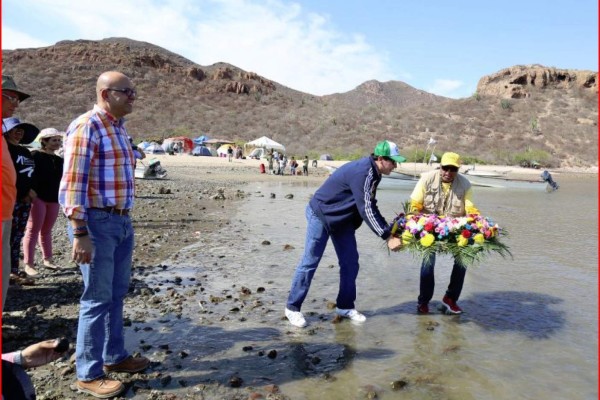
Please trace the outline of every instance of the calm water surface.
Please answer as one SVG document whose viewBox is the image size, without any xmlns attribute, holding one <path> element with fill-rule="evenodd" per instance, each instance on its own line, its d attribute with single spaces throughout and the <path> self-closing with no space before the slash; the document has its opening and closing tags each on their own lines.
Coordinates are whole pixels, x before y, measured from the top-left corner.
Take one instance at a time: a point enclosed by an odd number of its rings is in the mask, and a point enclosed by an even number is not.
<svg viewBox="0 0 600 400">
<path fill-rule="evenodd" d="M 358 399 L 375 390 L 381 399 L 597 399 L 598 375 L 597 179 L 562 177 L 558 192 L 475 188 L 475 201 L 480 210 L 510 232 L 506 241 L 515 259 L 491 255 L 481 264 L 469 268 L 459 305 L 466 311 L 462 316 L 431 315 L 418 317 L 415 313 L 418 290 L 419 262 L 407 253 L 388 253 L 383 243 L 364 224 L 357 233 L 361 263 L 358 285 L 357 307 L 369 317 L 366 324 L 356 325 L 346 322 L 334 325 L 327 304 L 335 301 L 338 281 L 337 259 L 330 243 L 303 308 L 311 324 L 310 329 L 294 329 L 281 318 L 294 268 L 302 253 L 305 232 L 304 207 L 315 186 L 263 183 L 245 189 L 253 194 L 238 210 L 230 227 L 219 233 L 223 246 L 205 248 L 201 244 L 190 246 L 179 260 L 181 273 L 210 273 L 216 282 L 200 296 L 238 291 L 239 285 L 266 289 L 261 297 L 262 313 L 249 312 L 241 322 L 204 326 L 200 317 L 195 326 L 171 327 L 197 354 L 199 371 L 178 373 L 185 378 L 224 380 L 230 371 L 222 367 L 228 363 L 251 385 L 275 383 L 292 399 Z M 409 190 L 379 190 L 379 207 L 388 220 L 410 194 Z M 439 256 L 436 268 L 436 291 L 431 305 L 436 308 L 448 284 L 452 259 Z M 255 356 L 245 355 L 241 348 L 249 344 L 263 349 L 277 348 L 280 356 L 257 366 Z M 390 385 L 394 380 L 408 383 L 402 390 L 394 391 Z M 209 368 L 218 364 L 222 375 Z M 293 192 L 293 200 L 283 197 Z"/>
</svg>

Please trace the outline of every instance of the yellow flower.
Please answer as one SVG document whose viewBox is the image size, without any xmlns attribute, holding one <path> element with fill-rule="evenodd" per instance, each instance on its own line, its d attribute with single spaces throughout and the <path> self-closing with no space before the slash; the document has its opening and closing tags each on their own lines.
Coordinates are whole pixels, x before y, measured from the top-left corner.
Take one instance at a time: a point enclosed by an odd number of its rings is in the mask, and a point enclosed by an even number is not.
<svg viewBox="0 0 600 400">
<path fill-rule="evenodd" d="M 469 240 L 461 235 L 460 235 L 457 240 L 457 243 L 459 247 L 463 247 L 467 245 Z"/>
<path fill-rule="evenodd" d="M 411 231 L 405 230 L 402 234 L 402 239 L 403 243 L 407 243 L 412 241 L 413 239 L 413 235 L 409 232 Z"/>
<path fill-rule="evenodd" d="M 473 239 L 476 244 L 483 244 L 485 240 L 485 238 L 483 234 L 481 233 L 477 233 L 473 238 Z"/>
<path fill-rule="evenodd" d="M 432 245 L 435 239 L 434 235 L 428 233 L 420 239 L 420 244 L 425 247 L 428 247 Z"/>
<path fill-rule="evenodd" d="M 421 227 L 422 226 L 425 224 L 426 220 L 426 218 L 425 217 L 421 217 L 422 218 L 419 218 L 418 223 Z"/>
</svg>

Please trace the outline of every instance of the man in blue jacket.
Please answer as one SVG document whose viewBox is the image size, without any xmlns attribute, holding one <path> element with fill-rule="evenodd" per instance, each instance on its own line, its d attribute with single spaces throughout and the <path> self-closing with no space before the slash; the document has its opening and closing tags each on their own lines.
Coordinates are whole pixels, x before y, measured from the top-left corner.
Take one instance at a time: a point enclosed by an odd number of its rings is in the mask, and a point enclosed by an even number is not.
<svg viewBox="0 0 600 400">
<path fill-rule="evenodd" d="M 380 213 L 376 205 L 376 190 L 383 174 L 388 176 L 398 163 L 406 161 L 404 157 L 400 156 L 397 145 L 389 141 L 382 141 L 376 145 L 373 155 L 346 164 L 336 170 L 315 193 L 306 208 L 307 230 L 304 253 L 302 259 L 296 269 L 286 307 L 285 314 L 292 325 L 303 328 L 308 324 L 300 310 L 308 292 L 313 277 L 324 252 L 329 238 L 331 238 L 338 258 L 340 269 L 340 282 L 336 305 L 336 314 L 356 322 L 364 322 L 367 318 L 355 309 L 356 289 L 356 280 L 359 269 L 357 245 L 355 233 L 364 220 L 374 233 L 386 241 L 389 248 L 393 251 L 399 250 L 402 245 L 401 239 L 391 235 L 391 227 Z"/>
</svg>

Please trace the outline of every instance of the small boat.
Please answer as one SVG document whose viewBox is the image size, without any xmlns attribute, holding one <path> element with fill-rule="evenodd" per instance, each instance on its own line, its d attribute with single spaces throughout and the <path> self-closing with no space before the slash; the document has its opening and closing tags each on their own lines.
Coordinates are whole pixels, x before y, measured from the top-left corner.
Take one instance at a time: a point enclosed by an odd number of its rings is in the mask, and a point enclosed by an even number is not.
<svg viewBox="0 0 600 400">
<path fill-rule="evenodd" d="M 418 179 L 418 176 L 405 173 L 396 171 L 392 171 L 389 176 L 385 176 L 388 178 L 393 179 L 410 180 L 413 180 Z"/>
<path fill-rule="evenodd" d="M 470 181 L 472 185 L 476 187 L 518 189 L 554 191 L 558 189 L 559 185 L 553 179 L 548 171 L 544 171 L 538 180 L 516 179 L 510 179 L 503 176 L 475 176 L 467 174 L 463 175 Z M 392 171 L 391 175 L 383 176 L 378 188 L 383 189 L 413 189 L 420 178 L 408 174 Z M 331 166 L 325 166 L 332 173 L 338 168 Z"/>
<path fill-rule="evenodd" d="M 553 180 L 552 177 L 548 171 L 544 171 L 541 175 L 539 179 L 535 180 L 525 179 L 511 179 L 504 177 L 482 176 L 473 176 L 469 174 L 463 175 L 470 181 L 472 185 L 493 188 L 521 189 L 530 190 L 545 190 L 549 192 L 552 191 L 557 190 L 559 187 L 558 183 Z"/>
<path fill-rule="evenodd" d="M 392 171 L 391 175 L 383 175 L 382 179 L 378 186 L 378 189 L 407 189 L 412 190 L 418 181 L 419 178 L 414 176 L 397 172 Z M 329 172 L 331 174 L 338 168 L 333 166 L 324 166 Z"/>
<path fill-rule="evenodd" d="M 473 169 L 467 169 L 466 171 L 462 172 L 464 175 L 471 176 L 480 177 L 501 178 L 506 178 L 507 172 L 493 171 L 477 171 Z"/>
</svg>

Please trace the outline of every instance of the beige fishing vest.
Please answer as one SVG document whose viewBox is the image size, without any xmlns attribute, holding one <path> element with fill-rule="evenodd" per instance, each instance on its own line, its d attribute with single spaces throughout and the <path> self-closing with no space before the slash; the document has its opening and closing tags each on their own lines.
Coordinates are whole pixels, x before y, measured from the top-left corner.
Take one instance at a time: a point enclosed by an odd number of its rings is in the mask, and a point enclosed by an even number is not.
<svg viewBox="0 0 600 400">
<path fill-rule="evenodd" d="M 423 205 L 423 213 L 443 215 L 448 216 L 457 217 L 466 215 L 465 208 L 465 195 L 471 184 L 467 179 L 459 174 L 457 174 L 453 182 L 447 195 L 445 197 L 443 193 L 440 170 L 427 173 L 423 175 L 424 181 L 425 193 Z"/>
</svg>

